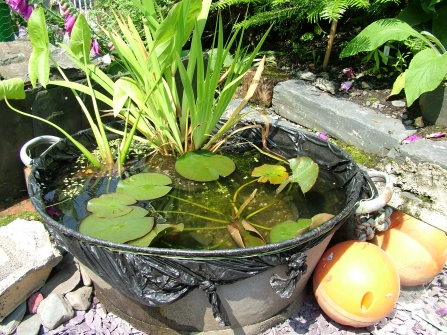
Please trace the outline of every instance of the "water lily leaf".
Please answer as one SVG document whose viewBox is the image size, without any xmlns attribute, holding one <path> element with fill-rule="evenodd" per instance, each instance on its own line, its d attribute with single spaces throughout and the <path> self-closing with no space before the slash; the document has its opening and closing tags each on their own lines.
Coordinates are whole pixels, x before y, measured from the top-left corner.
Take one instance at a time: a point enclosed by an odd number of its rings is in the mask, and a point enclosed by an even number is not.
<svg viewBox="0 0 447 335">
<path fill-rule="evenodd" d="M 309 231 L 312 221 L 311 219 L 300 219 L 297 221 L 288 220 L 278 224 L 271 229 L 270 234 L 270 243 L 275 243 L 287 240 L 303 234 Z"/>
<path fill-rule="evenodd" d="M 334 215 L 327 213 L 321 213 L 312 217 L 312 222 L 310 226 L 310 230 L 311 230 L 320 226 L 334 217 Z"/>
<path fill-rule="evenodd" d="M 281 184 L 289 175 L 287 172 L 285 167 L 280 165 L 276 165 L 264 164 L 264 165 L 254 168 L 252 172 L 251 176 L 255 177 L 259 177 L 258 182 L 264 183 L 269 182 L 272 184 Z"/>
<path fill-rule="evenodd" d="M 217 180 L 221 176 L 225 177 L 231 174 L 235 169 L 235 163 L 228 157 L 216 154 L 206 150 L 197 150 L 188 152 L 179 158 L 175 164 L 175 168 L 178 173 L 187 179 L 204 182 Z"/>
<path fill-rule="evenodd" d="M 104 194 L 99 197 L 89 200 L 87 206 L 87 210 L 93 213 L 97 217 L 111 218 L 115 217 L 119 217 L 127 214 L 132 211 L 132 207 L 128 206 L 134 204 L 137 200 L 132 196 L 127 194 L 119 193 L 111 193 L 107 194 Z"/>
<path fill-rule="evenodd" d="M 123 216 L 112 218 L 103 218 L 92 215 L 85 218 L 78 226 L 78 231 L 83 234 L 93 237 L 117 243 L 122 243 L 133 240 L 145 235 L 152 230 L 154 223 L 154 217 L 145 217 L 149 212 L 143 208 L 135 206 L 130 206 L 131 210 L 129 213 Z"/>
<path fill-rule="evenodd" d="M 244 238 L 246 247 L 251 247 L 265 245 L 266 243 L 263 237 L 259 231 L 247 221 L 246 220 L 242 220 L 240 225 L 239 226 L 242 231 L 243 237 Z"/>
<path fill-rule="evenodd" d="M 156 173 L 140 173 L 123 180 L 120 180 L 117 185 L 116 192 L 127 194 L 132 196 L 138 200 L 150 200 L 159 198 L 169 193 L 172 188 L 173 187 L 167 186 L 172 182 L 170 178 L 162 174 Z"/>
<path fill-rule="evenodd" d="M 286 179 L 281 183 L 276 192 L 277 194 L 281 192 L 288 183 L 292 182 L 296 182 L 299 184 L 302 191 L 304 193 L 308 192 L 314 185 L 317 179 L 319 171 L 319 166 L 309 157 L 301 156 L 289 160 L 290 167 L 292 171 L 292 176 Z"/>
<path fill-rule="evenodd" d="M 231 225 L 227 225 L 226 227 L 228 232 L 230 233 L 230 235 L 233 239 L 237 246 L 241 248 L 245 248 L 245 244 L 242 236 L 240 230 L 235 227 Z"/>
<path fill-rule="evenodd" d="M 143 247 L 148 247 L 156 239 L 169 234 L 176 232 L 182 232 L 184 228 L 184 223 L 180 223 L 176 225 L 172 224 L 158 224 L 147 234 L 137 239 L 133 240 L 127 242 L 127 244 Z"/>
</svg>

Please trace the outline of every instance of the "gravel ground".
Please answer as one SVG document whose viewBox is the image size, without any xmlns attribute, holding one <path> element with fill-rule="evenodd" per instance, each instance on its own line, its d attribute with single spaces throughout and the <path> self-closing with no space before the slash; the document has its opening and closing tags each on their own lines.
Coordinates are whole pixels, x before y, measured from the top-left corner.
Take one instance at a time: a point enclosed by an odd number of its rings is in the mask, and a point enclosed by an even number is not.
<svg viewBox="0 0 447 335">
<path fill-rule="evenodd" d="M 310 288 L 307 290 L 303 306 L 294 317 L 275 327 L 266 331 L 262 335 L 306 334 L 313 335 L 338 334 L 342 335 L 359 334 L 389 335 L 393 334 L 404 335 L 426 335 L 447 334 L 447 266 L 431 283 L 422 286 L 402 288 L 400 296 L 395 308 L 390 314 L 376 325 L 360 329 L 343 326 L 329 319 L 322 311 L 318 305 Z M 41 330 L 39 334 L 58 335 L 79 335 L 83 334 L 108 335 L 146 335 L 131 326 L 125 321 L 106 311 L 99 301 L 94 297 L 91 309 L 87 311 L 77 311 L 76 317 L 52 331 Z"/>
</svg>

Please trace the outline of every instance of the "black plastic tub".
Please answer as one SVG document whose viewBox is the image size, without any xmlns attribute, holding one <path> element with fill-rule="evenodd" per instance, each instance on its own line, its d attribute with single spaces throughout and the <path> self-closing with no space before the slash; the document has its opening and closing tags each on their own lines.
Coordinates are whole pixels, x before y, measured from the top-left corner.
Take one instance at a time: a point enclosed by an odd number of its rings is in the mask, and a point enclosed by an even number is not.
<svg viewBox="0 0 447 335">
<path fill-rule="evenodd" d="M 346 153 L 332 144 L 310 133 L 299 130 L 271 125 L 267 143 L 271 150 L 289 158 L 300 156 L 310 156 L 319 166 L 321 176 L 346 192 L 346 202 L 343 210 L 321 226 L 301 236 L 279 243 L 244 249 L 214 250 L 184 250 L 147 247 L 143 248 L 96 239 L 76 232 L 55 221 L 47 214 L 41 186 L 53 179 L 55 174 L 75 159 L 79 153 L 69 141 L 63 140 L 55 144 L 34 162 L 28 181 L 28 191 L 34 207 L 44 219 L 47 228 L 60 246 L 75 256 L 93 278 L 98 295 L 107 308 L 127 320 L 137 328 L 145 332 L 183 333 L 203 331 L 233 332 L 241 327 L 246 334 L 257 334 L 294 314 L 301 306 L 303 288 L 334 233 L 344 223 L 353 219 L 358 201 L 375 195 L 375 188 L 367 176 Z M 244 151 L 243 142 L 261 143 L 262 138 L 259 129 L 251 129 L 241 133 L 239 139 L 229 145 Z M 91 146 L 93 140 L 90 131 L 83 131 L 74 136 L 86 146 Z"/>
</svg>

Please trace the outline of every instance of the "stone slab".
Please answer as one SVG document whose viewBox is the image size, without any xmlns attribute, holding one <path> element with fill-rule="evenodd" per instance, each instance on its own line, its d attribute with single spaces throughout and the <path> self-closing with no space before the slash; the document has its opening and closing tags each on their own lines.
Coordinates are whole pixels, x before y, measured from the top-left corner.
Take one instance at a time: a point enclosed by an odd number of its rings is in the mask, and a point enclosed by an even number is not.
<svg viewBox="0 0 447 335">
<path fill-rule="evenodd" d="M 324 92 L 301 80 L 289 80 L 275 85 L 273 100 L 273 105 L 276 113 L 289 120 L 308 128 L 324 133 L 353 145 L 367 152 L 384 156 L 406 138 L 414 134 L 416 130 L 407 130 L 399 120 L 389 118 L 369 108 L 362 107 L 352 102 L 336 98 Z"/>
<path fill-rule="evenodd" d="M 427 163 L 427 162 L 438 165 L 444 169 L 447 169 L 447 141 L 434 141 L 425 139 L 421 139 L 410 143 L 399 146 L 394 148 L 388 155 L 388 157 L 398 160 L 403 161 L 406 157 L 410 158 L 413 162 L 418 163 Z"/>
<path fill-rule="evenodd" d="M 52 269 L 62 258 L 59 251 L 52 245 L 49 236 L 42 223 L 35 221 L 29 221 L 18 219 L 5 226 L 0 228 L 0 249 L 2 249 L 2 264 L 0 267 L 0 321 L 9 314 L 44 284 Z"/>
</svg>

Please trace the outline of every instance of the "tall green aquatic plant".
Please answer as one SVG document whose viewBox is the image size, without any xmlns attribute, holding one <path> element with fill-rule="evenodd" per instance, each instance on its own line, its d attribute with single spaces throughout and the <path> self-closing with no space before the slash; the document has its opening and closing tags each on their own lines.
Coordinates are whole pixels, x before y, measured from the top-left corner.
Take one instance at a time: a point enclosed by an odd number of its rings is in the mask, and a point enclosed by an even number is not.
<svg viewBox="0 0 447 335">
<path fill-rule="evenodd" d="M 71 82 L 50 55 L 44 16 L 41 10 L 35 10 L 30 19 L 29 27 L 33 51 L 30 61 L 30 78 L 34 87 L 38 82 L 45 87 L 50 84 L 71 88 L 89 121 L 101 153 L 101 160 L 109 169 L 113 163 L 105 132 L 107 126 L 103 124 L 98 106 L 99 100 L 112 110 L 114 116 L 125 120 L 126 130 L 120 133 L 124 139 L 118 161 L 122 165 L 132 140 L 139 140 L 164 154 L 171 154 L 179 157 L 188 152 L 200 149 L 209 150 L 205 153 L 201 151 L 195 153 L 205 162 L 217 148 L 219 141 L 240 118 L 239 111 L 248 100 L 248 95 L 217 133 L 212 133 L 247 70 L 258 53 L 267 35 L 268 30 L 253 51 L 247 54 L 242 42 L 243 29 L 235 29 L 228 40 L 224 38 L 222 20 L 217 24 L 212 52 L 205 53 L 201 40 L 212 0 L 184 0 L 173 6 L 166 18 L 159 20 L 154 0 L 132 0 L 144 16 L 145 37 L 144 41 L 132 21 L 115 14 L 119 31 L 105 32 L 112 42 L 126 74 L 114 82 L 98 67 L 90 62 L 89 57 L 91 38 L 89 27 L 84 17 L 80 14 L 73 28 L 69 46 L 60 45 L 66 52 L 68 58 L 86 74 L 87 84 Z M 14 79 L 13 83 L 5 81 L 0 84 L 0 98 L 24 98 L 23 83 Z M 88 158 L 96 166 L 101 166 L 100 162 L 81 145 L 55 124 L 41 119 L 63 132 Z M 64 80 L 49 80 L 49 58 L 59 70 Z M 78 94 L 87 94 L 93 99 L 93 118 Z M 220 72 L 231 49 L 233 61 L 225 73 Z M 189 41 L 190 45 L 186 66 L 182 57 L 185 52 L 184 47 Z M 256 86 L 262 70 L 261 64 L 254 80 Z M 193 82 L 197 82 L 196 87 L 191 86 Z"/>
</svg>

